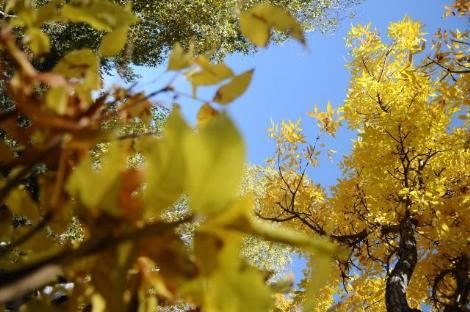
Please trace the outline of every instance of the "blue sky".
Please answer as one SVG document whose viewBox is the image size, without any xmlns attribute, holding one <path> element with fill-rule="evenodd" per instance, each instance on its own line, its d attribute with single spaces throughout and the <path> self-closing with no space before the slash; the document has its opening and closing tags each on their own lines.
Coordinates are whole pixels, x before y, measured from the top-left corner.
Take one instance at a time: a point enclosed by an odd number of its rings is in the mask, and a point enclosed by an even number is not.
<svg viewBox="0 0 470 312">
<path fill-rule="evenodd" d="M 356 16 L 352 19 L 344 19 L 335 33 L 324 35 L 314 32 L 307 35 L 308 50 L 296 42 L 290 41 L 282 45 L 274 45 L 253 55 L 231 55 L 225 61 L 239 73 L 252 68 L 256 69 L 252 83 L 246 94 L 227 109 L 238 125 L 244 136 L 247 145 L 249 162 L 259 164 L 274 153 L 274 144 L 268 139 L 266 130 L 270 125 L 270 119 L 276 121 L 302 118 L 302 124 L 309 138 L 313 139 L 316 135 L 316 122 L 305 115 L 307 111 L 311 111 L 316 103 L 323 109 L 329 99 L 335 107 L 340 105 L 346 96 L 350 76 L 345 67 L 348 57 L 344 39 L 351 25 L 359 23 L 370 23 L 385 35 L 389 22 L 401 20 L 405 15 L 424 23 L 423 31 L 428 33 L 428 41 L 432 39 L 432 34 L 440 27 L 453 29 L 458 27 L 462 30 L 468 28 L 464 18 L 443 18 L 444 6 L 450 1 L 428 0 L 366 0 L 356 8 Z M 321 165 L 312 174 L 314 180 L 326 186 L 334 184 L 340 173 L 336 165 L 342 155 L 349 152 L 354 134 L 346 130 L 340 130 L 336 139 L 327 142 L 331 147 L 338 150 L 333 163 L 323 159 Z M 162 74 L 164 68 L 157 69 L 139 68 L 138 71 L 146 84 L 140 84 L 140 88 L 149 91 L 157 90 L 168 77 Z M 181 100 L 183 111 L 189 120 L 193 121 L 200 104 Z M 297 279 L 302 276 L 303 260 L 296 259 L 292 267 Z M 202 92 L 200 97 L 210 98 L 212 93 Z M 162 98 L 162 102 L 168 104 L 169 98 Z"/>
<path fill-rule="evenodd" d="M 246 94 L 228 108 L 231 115 L 238 125 L 244 136 L 247 146 L 249 163 L 262 164 L 267 157 L 273 155 L 274 147 L 273 142 L 268 139 L 266 130 L 270 125 L 271 119 L 276 121 L 302 118 L 302 124 L 309 139 L 316 137 L 316 122 L 307 116 L 306 112 L 311 111 L 316 103 L 321 108 L 325 107 L 328 100 L 336 107 L 345 99 L 350 76 L 345 66 L 348 59 L 348 55 L 344 39 L 352 24 L 363 23 L 370 23 L 379 30 L 381 34 L 386 34 L 389 22 L 401 20 L 405 16 L 421 21 L 429 40 L 438 27 L 466 29 L 465 20 L 461 18 L 443 18 L 444 6 L 450 1 L 430 0 L 366 0 L 356 8 L 356 17 L 342 21 L 334 33 L 325 35 L 315 32 L 307 34 L 307 49 L 293 40 L 281 45 L 273 45 L 252 55 L 231 55 L 225 61 L 238 73 L 255 67 L 255 74 L 251 85 Z M 321 166 L 312 173 L 316 181 L 326 186 L 334 184 L 340 173 L 336 165 L 343 155 L 349 152 L 354 134 L 344 129 L 339 131 L 336 140 L 327 140 L 328 147 L 338 150 L 333 163 L 325 159 L 321 159 Z M 142 77 L 139 88 L 149 92 L 157 89 L 173 76 L 164 73 L 165 65 L 160 68 L 138 68 L 137 71 Z M 189 121 L 194 121 L 200 103 L 181 99 L 182 108 Z M 199 91 L 200 98 L 211 98 L 214 90 Z M 164 104 L 170 107 L 172 101 L 168 96 L 159 99 Z M 189 90 L 188 86 L 182 81 L 176 87 Z M 120 80 L 115 77 L 108 80 L 108 84 Z"/>
</svg>

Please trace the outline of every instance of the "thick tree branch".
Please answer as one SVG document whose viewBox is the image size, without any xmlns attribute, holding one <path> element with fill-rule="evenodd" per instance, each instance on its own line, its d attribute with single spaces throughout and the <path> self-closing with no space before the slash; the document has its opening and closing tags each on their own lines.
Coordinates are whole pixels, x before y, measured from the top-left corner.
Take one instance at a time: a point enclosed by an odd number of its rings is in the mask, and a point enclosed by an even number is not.
<svg viewBox="0 0 470 312">
<path fill-rule="evenodd" d="M 387 310 L 389 312 L 405 312 L 420 311 L 412 308 L 408 305 L 407 297 L 406 295 L 408 286 L 417 263 L 417 245 L 415 235 L 415 226 L 409 218 L 403 221 L 400 225 L 399 234 L 400 241 L 397 256 L 397 261 L 394 268 L 391 273 L 387 276 L 385 297 Z"/>
</svg>

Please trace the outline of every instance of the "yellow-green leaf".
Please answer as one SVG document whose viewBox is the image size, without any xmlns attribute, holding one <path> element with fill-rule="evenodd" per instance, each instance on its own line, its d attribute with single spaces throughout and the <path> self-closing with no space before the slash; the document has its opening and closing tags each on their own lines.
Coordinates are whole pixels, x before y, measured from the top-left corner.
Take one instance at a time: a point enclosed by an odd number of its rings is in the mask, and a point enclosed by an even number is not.
<svg viewBox="0 0 470 312">
<path fill-rule="evenodd" d="M 235 77 L 228 83 L 220 87 L 217 92 L 214 98 L 214 101 L 221 104 L 227 104 L 233 101 L 242 95 L 246 90 L 250 84 L 253 74 L 253 69 Z"/>
<path fill-rule="evenodd" d="M 246 37 L 255 45 L 261 47 L 265 47 L 269 40 L 271 31 L 270 26 L 268 22 L 258 17 L 250 10 L 250 11 L 243 12 L 240 16 L 240 28 L 242 33 Z"/>
<path fill-rule="evenodd" d="M 73 79 L 76 84 L 77 84 L 75 88 L 80 97 L 87 103 L 91 103 L 91 91 L 95 90 L 101 87 L 101 80 L 99 72 L 99 59 L 91 49 L 83 49 L 81 50 L 74 50 L 63 57 L 54 68 L 53 72 L 58 73 L 69 79 Z"/>
<path fill-rule="evenodd" d="M 112 143 L 106 153 L 101 160 L 101 165 L 99 169 L 94 168 L 94 165 L 90 156 L 85 157 L 75 169 L 66 184 L 66 190 L 71 196 L 85 205 L 93 214 L 98 215 L 103 209 L 113 214 L 118 214 L 115 190 L 117 186 L 119 176 L 123 162 L 123 157 L 121 149 L 118 143 Z"/>
<path fill-rule="evenodd" d="M 39 28 L 31 27 L 26 32 L 26 40 L 28 43 L 32 51 L 35 55 L 40 55 L 48 53 L 50 49 L 50 44 L 49 37 L 40 30 Z"/>
<path fill-rule="evenodd" d="M 213 85 L 218 83 L 233 76 L 232 70 L 225 64 L 221 63 L 222 64 L 211 64 L 207 66 L 200 71 L 195 72 L 190 74 L 188 78 L 193 85 L 198 86 L 202 86 Z"/>
<path fill-rule="evenodd" d="M 225 115 L 219 115 L 208 122 L 206 126 L 200 129 L 199 133 L 188 135 L 184 143 L 184 150 L 186 161 L 186 168 L 187 172 L 186 183 L 186 187 L 187 191 L 190 196 L 191 206 L 194 210 L 201 213 L 210 214 L 216 213 L 224 209 L 230 201 L 236 197 L 241 179 L 245 156 L 245 150 L 243 141 L 237 129 L 230 119 Z"/>
<path fill-rule="evenodd" d="M 261 47 L 265 47 L 269 41 L 272 28 L 283 33 L 289 35 L 303 43 L 305 42 L 304 34 L 301 26 L 291 14 L 283 8 L 266 3 L 262 3 L 244 12 L 240 16 L 240 27 L 243 34 L 254 44 Z"/>
<path fill-rule="evenodd" d="M 172 52 L 170 53 L 168 66 L 168 70 L 178 70 L 186 68 L 192 65 L 192 53 L 188 52 L 188 53 L 185 52 L 179 43 L 177 43 L 173 48 Z"/>
<path fill-rule="evenodd" d="M 197 116 L 197 124 L 199 128 L 204 127 L 211 119 L 220 114 L 220 112 L 215 109 L 210 105 L 206 102 L 199 110 Z"/>
<path fill-rule="evenodd" d="M 150 147 L 145 154 L 147 162 L 148 185 L 145 194 L 145 199 L 149 212 L 153 213 L 157 213 L 167 208 L 179 198 L 183 192 L 186 178 L 183 148 L 183 143 L 184 137 L 190 133 L 190 128 L 183 119 L 178 108 L 174 108 L 173 111 L 169 117 L 164 129 L 162 138 L 158 140 L 153 140 L 146 145 Z"/>
<path fill-rule="evenodd" d="M 263 275 L 258 271 L 252 268 L 248 268 L 237 272 L 232 271 L 216 272 L 209 280 L 208 285 L 209 289 L 206 295 L 206 305 L 207 311 L 242 312 L 240 311 L 261 312 L 271 311 L 271 294 L 264 281 Z"/>
<path fill-rule="evenodd" d="M 135 23 L 137 19 L 128 8 L 122 7 L 110 1 L 104 0 L 92 0 L 88 2 L 76 2 L 72 4 L 65 4 L 62 10 L 62 16 L 72 22 L 82 22 L 87 23 L 97 30 L 105 31 L 109 31 Z"/>
<path fill-rule="evenodd" d="M 60 115 L 64 115 L 66 113 L 68 101 L 68 94 L 65 88 L 60 86 L 58 87 L 54 87 L 49 89 L 46 94 L 46 104 L 49 108 L 55 112 Z"/>
<path fill-rule="evenodd" d="M 113 56 L 117 54 L 125 47 L 127 39 L 128 29 L 128 25 L 121 27 L 117 28 L 104 36 L 101 42 L 99 50 L 100 54 L 105 57 L 109 57 Z"/>
</svg>

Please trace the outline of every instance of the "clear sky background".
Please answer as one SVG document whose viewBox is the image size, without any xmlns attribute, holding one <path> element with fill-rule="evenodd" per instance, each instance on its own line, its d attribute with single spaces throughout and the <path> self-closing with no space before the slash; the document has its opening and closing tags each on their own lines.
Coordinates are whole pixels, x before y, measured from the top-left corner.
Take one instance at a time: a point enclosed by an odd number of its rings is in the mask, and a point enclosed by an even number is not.
<svg viewBox="0 0 470 312">
<path fill-rule="evenodd" d="M 370 22 L 385 37 L 389 22 L 401 20 L 405 15 L 424 23 L 423 31 L 427 33 L 427 40 L 431 41 L 433 33 L 440 27 L 451 29 L 467 29 L 469 25 L 465 19 L 452 17 L 443 18 L 444 8 L 450 1 L 434 0 L 365 0 L 356 9 L 355 18 L 342 20 L 335 33 L 324 35 L 314 32 L 307 34 L 308 50 L 296 42 L 290 41 L 282 45 L 274 45 L 253 55 L 231 55 L 225 61 L 239 73 L 252 68 L 256 69 L 252 83 L 246 94 L 227 109 L 238 125 L 244 136 L 247 145 L 249 162 L 261 165 L 266 158 L 273 155 L 274 145 L 267 136 L 266 130 L 270 125 L 270 119 L 276 121 L 302 118 L 302 125 L 306 131 L 307 139 L 313 140 L 316 135 L 316 122 L 305 114 L 311 111 L 316 103 L 323 109 L 329 99 L 335 107 L 340 105 L 346 97 L 350 76 L 345 66 L 348 60 L 348 52 L 345 46 L 344 39 L 351 25 L 359 23 L 365 24 Z M 311 173 L 314 180 L 327 187 L 334 184 L 340 173 L 337 167 L 340 157 L 351 150 L 351 140 L 355 134 L 343 129 L 338 132 L 336 140 L 326 142 L 330 147 L 338 150 L 333 162 L 323 159 L 319 168 Z M 169 76 L 162 76 L 163 69 L 138 68 L 144 82 L 139 88 L 149 91 L 157 90 Z M 193 122 L 200 104 L 181 100 L 184 112 L 188 119 Z M 297 279 L 302 277 L 303 259 L 295 259 L 292 267 Z M 200 97 L 211 98 L 212 92 L 201 92 Z M 171 104 L 171 99 L 161 98 L 162 103 Z"/>
</svg>

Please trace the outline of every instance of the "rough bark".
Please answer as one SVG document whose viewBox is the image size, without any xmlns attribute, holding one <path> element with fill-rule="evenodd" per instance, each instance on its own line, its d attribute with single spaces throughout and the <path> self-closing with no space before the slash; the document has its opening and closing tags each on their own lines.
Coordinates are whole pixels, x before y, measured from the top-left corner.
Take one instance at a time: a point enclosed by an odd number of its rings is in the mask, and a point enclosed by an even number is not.
<svg viewBox="0 0 470 312">
<path fill-rule="evenodd" d="M 470 269 L 469 260 L 466 255 L 463 255 L 457 259 L 456 259 L 454 268 L 452 272 L 456 280 L 456 288 L 451 302 L 444 307 L 443 312 L 466 312 L 470 311 L 469 305 L 470 283 Z"/>
<path fill-rule="evenodd" d="M 415 227 L 410 219 L 406 219 L 400 224 L 399 235 L 400 241 L 397 254 L 398 258 L 394 268 L 387 278 L 386 285 L 386 306 L 388 312 L 403 312 L 420 311 L 409 307 L 406 296 L 407 288 L 411 278 L 417 262 L 417 248 L 415 234 Z"/>
</svg>

